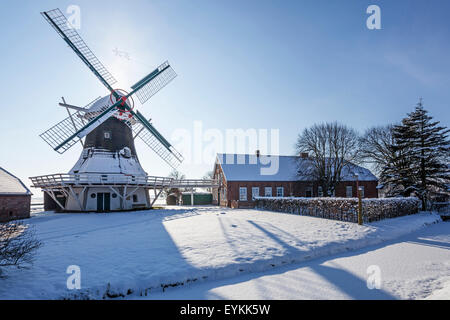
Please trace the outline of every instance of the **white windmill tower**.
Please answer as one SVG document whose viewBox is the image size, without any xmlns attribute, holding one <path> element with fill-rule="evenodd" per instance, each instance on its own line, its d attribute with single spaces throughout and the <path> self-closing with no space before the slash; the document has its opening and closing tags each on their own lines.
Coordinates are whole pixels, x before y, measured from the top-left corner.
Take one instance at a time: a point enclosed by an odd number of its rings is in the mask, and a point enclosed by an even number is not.
<svg viewBox="0 0 450 320">
<path fill-rule="evenodd" d="M 30 178 L 34 187 L 41 188 L 45 195 L 44 200 L 46 209 L 58 209 L 62 211 L 103 211 L 126 210 L 151 207 L 163 188 L 174 182 L 170 178 L 152 177 L 148 176 L 139 163 L 133 139 L 138 137 L 167 163 L 174 168 L 184 159 L 139 111 L 134 111 L 133 96 L 137 96 L 142 104 L 177 76 L 169 64 L 165 62 L 131 87 L 131 93 L 120 90 L 115 90 L 112 86 L 116 81 L 87 46 L 75 29 L 71 28 L 66 18 L 58 8 L 41 14 L 108 90 L 109 94 L 90 103 L 85 107 L 79 107 L 67 104 L 64 100 L 60 105 L 67 108 L 70 115 L 40 135 L 55 151 L 61 154 L 80 141 L 83 146 L 83 150 L 79 159 L 68 174 L 55 174 Z M 149 195 L 149 189 L 154 189 L 155 197 L 152 201 Z"/>
</svg>

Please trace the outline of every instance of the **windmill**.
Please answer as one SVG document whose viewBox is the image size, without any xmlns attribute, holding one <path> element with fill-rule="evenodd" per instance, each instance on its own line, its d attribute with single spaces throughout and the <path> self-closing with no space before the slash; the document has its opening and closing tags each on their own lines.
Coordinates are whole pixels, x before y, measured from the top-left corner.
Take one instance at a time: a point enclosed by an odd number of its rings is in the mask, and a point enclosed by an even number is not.
<svg viewBox="0 0 450 320">
<path fill-rule="evenodd" d="M 84 107 L 75 106 L 67 103 L 64 99 L 59 105 L 67 108 L 68 116 L 41 134 L 40 137 L 59 153 L 63 153 L 76 144 L 81 142 L 83 149 L 79 159 L 69 173 L 36 177 L 31 178 L 35 187 L 43 188 L 47 208 L 56 207 L 62 210 L 99 211 L 122 210 L 151 207 L 151 203 L 148 190 L 153 187 L 157 198 L 157 187 L 161 190 L 171 182 L 168 178 L 149 177 L 139 163 L 134 142 L 137 137 L 141 140 L 171 167 L 175 168 L 183 161 L 183 157 L 139 111 L 135 111 L 133 97 L 137 97 L 142 105 L 177 76 L 167 61 L 162 64 L 132 86 L 130 92 L 113 88 L 116 80 L 92 52 L 59 9 L 55 9 L 40 13 L 83 62 L 108 90 L 108 95 L 96 99 Z"/>
</svg>

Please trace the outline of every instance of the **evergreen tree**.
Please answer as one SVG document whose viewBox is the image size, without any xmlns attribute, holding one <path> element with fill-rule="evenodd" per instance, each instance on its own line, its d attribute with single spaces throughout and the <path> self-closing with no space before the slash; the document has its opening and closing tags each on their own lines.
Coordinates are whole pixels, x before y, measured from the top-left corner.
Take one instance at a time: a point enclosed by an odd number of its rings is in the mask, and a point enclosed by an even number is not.
<svg viewBox="0 0 450 320">
<path fill-rule="evenodd" d="M 408 196 L 414 194 L 422 200 L 422 209 L 426 209 L 427 201 L 432 193 L 446 192 L 450 177 L 449 163 L 450 145 L 448 138 L 448 134 L 450 130 L 439 125 L 439 121 L 433 121 L 432 117 L 428 115 L 428 111 L 424 109 L 421 99 L 416 107 L 414 112 L 409 113 L 407 117 L 403 119 L 401 124 L 393 127 L 393 137 L 395 141 L 391 147 L 395 155 L 392 163 L 385 167 L 382 174 L 385 179 L 394 186 L 393 190 L 393 194 Z"/>
<path fill-rule="evenodd" d="M 390 160 L 383 169 L 381 176 L 381 180 L 389 186 L 389 196 L 410 196 L 414 190 L 414 176 L 412 166 L 413 150 L 411 142 L 412 140 L 413 132 L 411 124 L 408 118 L 402 120 L 401 124 L 394 125 L 392 128 L 392 133 L 393 143 L 387 146 L 388 152 L 386 152 L 392 156 Z"/>
</svg>

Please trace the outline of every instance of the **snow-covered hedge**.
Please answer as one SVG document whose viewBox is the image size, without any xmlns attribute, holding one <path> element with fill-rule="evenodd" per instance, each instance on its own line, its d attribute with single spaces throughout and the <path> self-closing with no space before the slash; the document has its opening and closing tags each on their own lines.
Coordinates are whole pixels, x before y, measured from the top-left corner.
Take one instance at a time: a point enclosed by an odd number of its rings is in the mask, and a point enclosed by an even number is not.
<svg viewBox="0 0 450 320">
<path fill-rule="evenodd" d="M 358 198 L 298 198 L 286 197 L 282 198 L 276 197 L 256 197 L 256 207 L 260 209 L 325 218 L 344 221 L 357 222 Z M 412 197 L 407 198 L 385 198 L 363 199 L 362 202 L 364 222 L 369 222 L 412 214 L 418 213 L 420 203 L 419 199 Z"/>
</svg>

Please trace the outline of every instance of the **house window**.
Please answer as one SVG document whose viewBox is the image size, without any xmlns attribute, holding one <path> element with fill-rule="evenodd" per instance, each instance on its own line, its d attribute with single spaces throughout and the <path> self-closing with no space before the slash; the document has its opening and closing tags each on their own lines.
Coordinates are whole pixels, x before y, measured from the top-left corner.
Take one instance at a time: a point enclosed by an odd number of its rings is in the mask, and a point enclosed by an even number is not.
<svg viewBox="0 0 450 320">
<path fill-rule="evenodd" d="M 364 193 L 365 189 L 364 191 L 364 186 L 360 186 L 359 188 L 361 191 L 361 198 L 364 198 Z"/>
<path fill-rule="evenodd" d="M 346 197 L 351 198 L 352 196 L 352 186 L 346 186 Z"/>
<path fill-rule="evenodd" d="M 318 186 L 318 197 L 323 197 L 323 190 L 321 186 Z"/>
<path fill-rule="evenodd" d="M 108 139 L 107 140 L 111 139 L 111 132 L 107 131 L 106 131 L 104 133 L 104 139 Z"/>
<path fill-rule="evenodd" d="M 305 192 L 305 197 L 309 197 L 308 198 L 313 196 L 312 187 L 306 187 Z"/>
<path fill-rule="evenodd" d="M 138 202 L 138 197 L 135 193 L 133 196 L 133 202 Z"/>
<path fill-rule="evenodd" d="M 259 187 L 252 187 L 252 198 L 254 199 L 255 197 L 259 197 Z"/>
<path fill-rule="evenodd" d="M 265 187 L 265 197 L 272 197 L 272 187 Z"/>
<path fill-rule="evenodd" d="M 240 187 L 239 190 L 239 200 L 242 201 L 247 201 L 247 187 Z"/>
<path fill-rule="evenodd" d="M 277 197 L 283 197 L 284 195 L 284 188 L 282 187 L 277 187 Z"/>
</svg>

